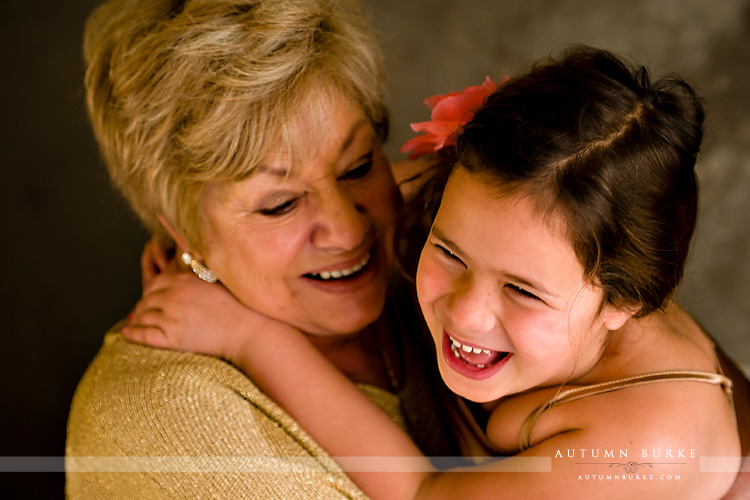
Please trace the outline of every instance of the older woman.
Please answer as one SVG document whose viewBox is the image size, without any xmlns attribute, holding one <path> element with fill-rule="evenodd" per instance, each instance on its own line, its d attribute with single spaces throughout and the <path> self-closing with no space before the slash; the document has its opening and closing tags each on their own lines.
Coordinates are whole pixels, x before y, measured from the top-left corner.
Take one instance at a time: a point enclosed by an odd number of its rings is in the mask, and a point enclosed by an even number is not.
<svg viewBox="0 0 750 500">
<path fill-rule="evenodd" d="M 396 421 L 406 426 L 428 454 L 453 453 L 434 402 L 422 356 L 402 331 L 420 331 L 409 296 L 391 281 L 393 227 L 401 198 L 380 145 L 389 128 L 383 99 L 381 55 L 356 5 L 344 0 L 283 0 L 169 1 L 109 0 L 93 12 L 85 27 L 86 89 L 90 120 L 112 179 L 148 229 L 203 280 L 217 280 L 243 304 L 257 311 L 259 328 L 265 319 L 282 321 L 304 332 L 309 340 Z M 121 337 L 121 323 L 106 335 L 103 346 L 82 379 L 72 403 L 67 438 L 67 494 L 69 498 L 359 498 L 364 496 L 298 425 L 239 370 L 218 358 L 154 349 L 132 344 Z"/>
</svg>

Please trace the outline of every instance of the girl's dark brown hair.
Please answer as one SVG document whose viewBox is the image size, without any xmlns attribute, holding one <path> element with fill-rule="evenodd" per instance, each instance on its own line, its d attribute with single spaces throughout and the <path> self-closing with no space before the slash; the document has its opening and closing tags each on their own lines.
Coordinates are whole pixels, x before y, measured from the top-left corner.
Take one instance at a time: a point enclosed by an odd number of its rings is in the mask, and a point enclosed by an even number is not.
<svg viewBox="0 0 750 500">
<path fill-rule="evenodd" d="M 701 100 L 687 82 L 673 76 L 651 81 L 646 68 L 631 65 L 609 52 L 588 47 L 573 47 L 557 59 L 549 59 L 535 65 L 529 73 L 509 80 L 491 96 L 459 135 L 453 157 L 436 165 L 434 177 L 417 200 L 432 217 L 437 207 L 433 197 L 457 165 L 484 178 L 502 192 L 519 191 L 532 196 L 543 214 L 560 217 L 588 278 L 604 288 L 604 302 L 620 307 L 636 307 L 640 317 L 662 307 L 682 278 L 689 247 L 696 220 L 698 193 L 694 167 L 701 143 L 704 112 Z"/>
</svg>

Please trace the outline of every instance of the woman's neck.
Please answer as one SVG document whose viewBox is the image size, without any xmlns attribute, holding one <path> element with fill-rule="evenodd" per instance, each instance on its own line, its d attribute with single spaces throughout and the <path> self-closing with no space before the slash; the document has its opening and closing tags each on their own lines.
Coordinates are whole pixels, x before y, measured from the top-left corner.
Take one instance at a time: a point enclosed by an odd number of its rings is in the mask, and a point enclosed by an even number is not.
<svg viewBox="0 0 750 500">
<path fill-rule="evenodd" d="M 391 389 L 381 357 L 381 350 L 374 336 L 373 326 L 368 326 L 367 328 L 357 333 L 349 335 L 332 337 L 317 337 L 309 336 L 310 341 L 332 364 L 353 381 L 372 385 L 386 389 Z"/>
</svg>

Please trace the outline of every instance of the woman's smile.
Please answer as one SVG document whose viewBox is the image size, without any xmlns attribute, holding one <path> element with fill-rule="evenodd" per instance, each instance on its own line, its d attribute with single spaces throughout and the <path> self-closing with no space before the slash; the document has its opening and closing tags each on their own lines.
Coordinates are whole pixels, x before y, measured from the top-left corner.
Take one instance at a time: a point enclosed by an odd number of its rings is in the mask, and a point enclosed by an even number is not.
<svg viewBox="0 0 750 500">
<path fill-rule="evenodd" d="M 220 186 L 206 197 L 205 209 L 211 230 L 205 262 L 239 301 L 263 315 L 286 322 L 306 333 L 317 336 L 346 335 L 358 332 L 377 319 L 383 309 L 391 264 L 393 235 L 400 196 L 372 125 L 359 108 L 345 100 L 331 98 L 323 117 L 310 123 L 324 123 L 327 131 L 321 143 L 319 134 L 302 133 L 297 139 L 299 150 L 313 152 L 303 158 L 290 157 L 282 146 L 270 152 L 254 175 L 225 188 Z M 301 114 L 298 130 L 309 131 L 309 118 Z"/>
<path fill-rule="evenodd" d="M 323 292 L 338 294 L 354 293 L 359 289 L 367 286 L 378 277 L 383 260 L 375 247 L 371 246 L 362 257 L 347 260 L 337 264 L 326 266 L 318 270 L 304 274 L 300 277 L 310 285 Z"/>
<path fill-rule="evenodd" d="M 341 268 L 341 265 L 334 266 L 329 270 L 318 271 L 305 274 L 304 277 L 316 280 L 328 281 L 331 280 L 345 279 L 350 277 L 354 278 L 370 261 L 370 255 L 369 251 L 356 263 L 353 266 Z"/>
</svg>

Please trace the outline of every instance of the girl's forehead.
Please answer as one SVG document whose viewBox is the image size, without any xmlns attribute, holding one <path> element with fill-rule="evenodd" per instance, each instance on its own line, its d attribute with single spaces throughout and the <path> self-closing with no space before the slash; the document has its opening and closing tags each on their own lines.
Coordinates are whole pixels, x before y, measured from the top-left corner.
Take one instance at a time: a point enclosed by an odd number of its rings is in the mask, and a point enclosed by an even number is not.
<svg viewBox="0 0 750 500">
<path fill-rule="evenodd" d="M 512 205 L 522 204 L 528 208 L 533 219 L 545 222 L 553 232 L 563 235 L 568 235 L 568 222 L 550 190 L 533 182 L 506 182 L 498 177 L 486 172 L 474 172 L 470 171 L 458 163 L 450 175 L 446 189 L 451 186 L 458 190 L 456 197 L 460 200 L 467 185 L 472 189 L 476 189 L 488 202 L 496 201 L 500 203 L 508 202 Z"/>
<path fill-rule="evenodd" d="M 579 282 L 583 275 L 583 268 L 578 259 L 561 216 L 555 214 L 549 215 L 540 209 L 534 197 L 522 190 L 500 192 L 496 184 L 486 182 L 483 175 L 473 174 L 463 170 L 455 172 L 448 181 L 444 198 L 434 224 L 433 229 L 452 242 L 479 266 L 488 269 L 516 274 L 518 269 L 536 276 L 538 281 L 542 281 L 545 275 L 554 275 L 572 283 Z M 554 272 L 558 266 L 564 266 L 564 272 Z"/>
</svg>

